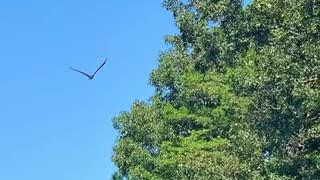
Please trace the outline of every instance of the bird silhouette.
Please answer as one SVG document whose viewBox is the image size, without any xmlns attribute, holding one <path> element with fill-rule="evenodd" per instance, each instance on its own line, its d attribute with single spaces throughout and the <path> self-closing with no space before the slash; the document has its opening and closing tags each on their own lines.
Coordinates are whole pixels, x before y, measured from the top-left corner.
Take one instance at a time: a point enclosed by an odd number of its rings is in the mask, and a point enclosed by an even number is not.
<svg viewBox="0 0 320 180">
<path fill-rule="evenodd" d="M 97 72 L 104 66 L 107 60 L 107 57 L 105 60 L 93 74 L 91 75 L 88 74 L 79 70 L 75 69 L 71 67 L 69 68 L 84 75 L 88 77 L 89 80 L 92 80 Z"/>
</svg>

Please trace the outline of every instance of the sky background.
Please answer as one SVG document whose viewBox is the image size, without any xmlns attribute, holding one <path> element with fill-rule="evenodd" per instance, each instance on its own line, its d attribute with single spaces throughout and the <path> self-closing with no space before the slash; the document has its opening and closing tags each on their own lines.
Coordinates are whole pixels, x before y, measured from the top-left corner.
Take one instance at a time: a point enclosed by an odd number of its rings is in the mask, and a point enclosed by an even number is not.
<svg viewBox="0 0 320 180">
<path fill-rule="evenodd" d="M 109 179 L 116 169 L 111 160 L 112 150 L 117 134 L 112 125 L 112 118 L 118 115 L 121 111 L 128 110 L 134 100 L 146 100 L 153 94 L 153 88 L 148 85 L 149 75 L 157 65 L 157 58 L 160 52 L 168 48 L 164 42 L 163 36 L 176 32 L 171 14 L 162 7 L 162 0 L 142 0 L 138 1 L 100 0 L 87 1 L 81 0 L 57 0 L 53 1 L 31 0 L 27 1 L 19 0 L 2 1 L 0 7 L 0 149 L 0 179 L 7 180 L 96 180 Z M 90 81 L 84 76 L 70 70 L 69 66 L 91 73 L 102 63 L 105 58 L 109 58 L 106 64 L 97 74 L 94 80 Z"/>
</svg>

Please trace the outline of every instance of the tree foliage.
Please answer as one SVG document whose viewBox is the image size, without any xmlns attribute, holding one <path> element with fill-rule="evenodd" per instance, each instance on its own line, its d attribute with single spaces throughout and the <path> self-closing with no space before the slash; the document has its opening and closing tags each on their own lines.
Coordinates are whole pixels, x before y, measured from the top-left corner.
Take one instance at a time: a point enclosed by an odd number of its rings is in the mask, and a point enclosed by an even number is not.
<svg viewBox="0 0 320 180">
<path fill-rule="evenodd" d="M 164 0 L 164 7 L 172 12 L 179 34 L 167 36 L 165 41 L 173 47 L 159 55 L 159 66 L 150 74 L 150 82 L 156 89 L 149 102 L 134 102 L 130 111 L 121 113 L 114 120 L 114 127 L 119 131 L 119 137 L 114 149 L 113 160 L 120 171 L 113 178 L 122 179 L 252 179 L 316 179 L 320 177 L 320 45 L 320 0 L 255 0 L 248 7 L 244 7 L 241 0 Z"/>
</svg>

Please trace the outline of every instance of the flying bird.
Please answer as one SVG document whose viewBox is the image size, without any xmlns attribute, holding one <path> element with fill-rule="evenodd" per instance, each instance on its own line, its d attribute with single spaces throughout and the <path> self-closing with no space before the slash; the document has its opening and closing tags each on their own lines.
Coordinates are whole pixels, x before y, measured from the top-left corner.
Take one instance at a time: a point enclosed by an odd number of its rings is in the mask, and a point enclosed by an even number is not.
<svg viewBox="0 0 320 180">
<path fill-rule="evenodd" d="M 88 77 L 89 80 L 92 80 L 97 72 L 104 66 L 107 60 L 107 57 L 105 60 L 93 74 L 91 75 L 88 74 L 79 70 L 75 69 L 71 67 L 69 68 L 84 75 Z"/>
</svg>

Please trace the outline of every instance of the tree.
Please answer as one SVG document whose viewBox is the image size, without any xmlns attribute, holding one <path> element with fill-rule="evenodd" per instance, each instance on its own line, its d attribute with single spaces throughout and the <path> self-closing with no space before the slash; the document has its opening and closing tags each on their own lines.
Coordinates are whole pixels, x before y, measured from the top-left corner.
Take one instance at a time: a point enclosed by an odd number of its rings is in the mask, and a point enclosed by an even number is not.
<svg viewBox="0 0 320 180">
<path fill-rule="evenodd" d="M 115 172 L 114 174 L 113 172 L 112 179 L 113 180 L 123 180 L 126 178 L 124 176 L 117 172 Z"/>
<path fill-rule="evenodd" d="M 114 126 L 119 132 L 118 142 L 114 148 L 113 160 L 119 169 L 119 174 L 128 179 L 315 179 L 320 176 L 320 135 L 320 63 L 319 58 L 320 46 L 320 2 L 312 0 L 257 0 L 245 9 L 241 0 L 166 0 L 163 7 L 171 11 L 180 33 L 166 37 L 166 42 L 172 45 L 171 49 L 162 53 L 159 57 L 159 66 L 151 73 L 150 82 L 156 89 L 149 102 L 135 102 L 129 112 L 123 112 L 113 120 Z"/>
</svg>

